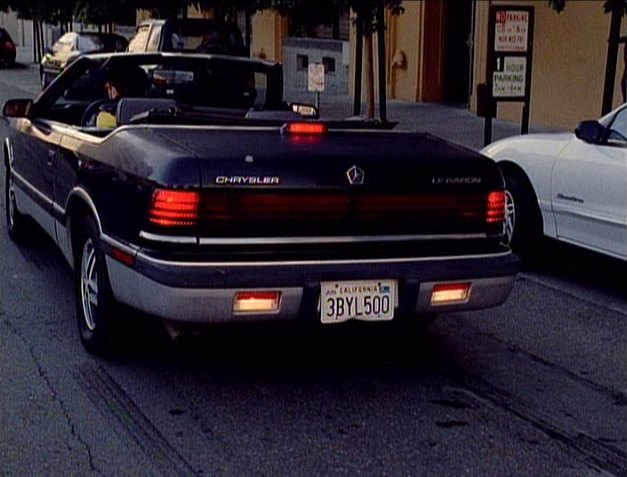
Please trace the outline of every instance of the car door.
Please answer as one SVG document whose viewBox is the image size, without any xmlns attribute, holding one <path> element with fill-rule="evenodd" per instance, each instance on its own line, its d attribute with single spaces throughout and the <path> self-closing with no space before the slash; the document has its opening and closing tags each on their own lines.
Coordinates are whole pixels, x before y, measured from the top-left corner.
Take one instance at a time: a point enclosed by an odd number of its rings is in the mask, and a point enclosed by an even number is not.
<svg viewBox="0 0 627 477">
<path fill-rule="evenodd" d="M 627 258 L 627 107 L 617 112 L 609 124 L 607 136 L 602 142 L 593 144 L 574 138 L 562 151 L 556 163 L 552 176 L 552 198 L 556 221 L 558 238 L 623 258 Z"/>
<path fill-rule="evenodd" d="M 51 237 L 55 238 L 54 223 L 52 216 L 55 168 L 59 150 L 59 146 L 62 135 L 61 129 L 51 121 L 39 118 L 21 118 L 16 120 L 9 142 L 11 150 L 11 167 L 16 188 L 16 196 L 20 209 L 34 218 Z"/>
</svg>

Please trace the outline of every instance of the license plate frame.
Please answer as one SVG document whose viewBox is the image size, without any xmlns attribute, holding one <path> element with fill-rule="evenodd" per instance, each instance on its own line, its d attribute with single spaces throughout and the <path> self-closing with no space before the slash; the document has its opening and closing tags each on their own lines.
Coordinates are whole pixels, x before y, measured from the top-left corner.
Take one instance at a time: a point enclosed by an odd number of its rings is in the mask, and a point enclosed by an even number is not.
<svg viewBox="0 0 627 477">
<path fill-rule="evenodd" d="M 397 281 L 392 279 L 381 279 L 379 280 L 364 280 L 330 281 L 321 282 L 320 305 L 320 320 L 322 324 L 342 323 L 349 320 L 372 321 L 388 321 L 393 320 L 397 303 Z"/>
</svg>

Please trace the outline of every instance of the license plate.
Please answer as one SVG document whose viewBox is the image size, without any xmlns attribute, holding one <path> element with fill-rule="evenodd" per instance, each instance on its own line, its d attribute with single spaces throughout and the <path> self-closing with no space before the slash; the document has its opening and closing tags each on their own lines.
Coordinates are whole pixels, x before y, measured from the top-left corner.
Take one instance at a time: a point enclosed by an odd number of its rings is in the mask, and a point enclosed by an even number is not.
<svg viewBox="0 0 627 477">
<path fill-rule="evenodd" d="M 391 320 L 394 314 L 396 291 L 396 280 L 366 280 L 363 281 L 322 282 L 320 307 L 322 323 L 338 323 L 353 319 L 368 321 L 380 321 Z"/>
</svg>

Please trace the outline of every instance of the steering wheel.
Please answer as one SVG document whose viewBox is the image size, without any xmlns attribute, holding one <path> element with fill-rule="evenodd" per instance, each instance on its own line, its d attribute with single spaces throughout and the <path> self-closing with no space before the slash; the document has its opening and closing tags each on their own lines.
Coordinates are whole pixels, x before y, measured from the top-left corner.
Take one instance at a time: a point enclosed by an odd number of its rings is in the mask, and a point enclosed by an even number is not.
<svg viewBox="0 0 627 477">
<path fill-rule="evenodd" d="M 102 110 L 102 106 L 109 103 L 114 104 L 116 101 L 109 98 L 101 98 L 89 104 L 85 110 L 82 116 L 81 121 L 81 126 L 96 126 L 96 120 L 98 113 Z"/>
</svg>

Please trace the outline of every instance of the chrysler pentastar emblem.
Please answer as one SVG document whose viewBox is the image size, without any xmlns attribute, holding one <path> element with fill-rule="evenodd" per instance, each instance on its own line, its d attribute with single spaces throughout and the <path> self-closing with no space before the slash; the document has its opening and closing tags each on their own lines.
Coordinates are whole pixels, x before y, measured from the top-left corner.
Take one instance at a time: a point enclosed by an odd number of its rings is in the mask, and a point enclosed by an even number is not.
<svg viewBox="0 0 627 477">
<path fill-rule="evenodd" d="M 354 164 L 351 168 L 346 171 L 346 174 L 350 184 L 353 185 L 362 185 L 365 177 L 365 173 L 362 169 L 355 165 Z"/>
</svg>

